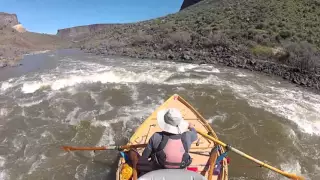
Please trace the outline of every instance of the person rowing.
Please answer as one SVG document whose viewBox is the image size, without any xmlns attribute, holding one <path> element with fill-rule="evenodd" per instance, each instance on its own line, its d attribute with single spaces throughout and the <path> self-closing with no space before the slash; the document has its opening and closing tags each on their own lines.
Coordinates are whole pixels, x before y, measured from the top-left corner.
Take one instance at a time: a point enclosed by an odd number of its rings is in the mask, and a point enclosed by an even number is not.
<svg viewBox="0 0 320 180">
<path fill-rule="evenodd" d="M 154 133 L 149 140 L 147 145 L 138 161 L 137 165 L 137 169 L 140 176 L 148 172 L 159 169 L 185 169 L 190 165 L 192 161 L 189 151 L 192 143 L 197 140 L 197 133 L 193 125 L 184 120 L 179 110 L 174 108 L 170 108 L 162 110 L 157 113 L 157 120 L 158 124 L 162 131 Z"/>
</svg>

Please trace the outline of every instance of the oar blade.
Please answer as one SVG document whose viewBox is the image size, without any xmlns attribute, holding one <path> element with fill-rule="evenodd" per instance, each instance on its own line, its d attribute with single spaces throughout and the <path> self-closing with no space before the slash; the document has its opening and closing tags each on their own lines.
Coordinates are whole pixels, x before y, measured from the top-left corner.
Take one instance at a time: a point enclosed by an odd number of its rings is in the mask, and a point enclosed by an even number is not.
<svg viewBox="0 0 320 180">
<path fill-rule="evenodd" d="M 304 180 L 304 178 L 300 176 L 298 176 L 294 174 L 290 174 L 281 170 L 278 169 L 274 167 L 264 163 L 261 161 L 250 156 L 235 148 L 227 145 L 227 144 L 219 140 L 214 138 L 214 137 L 208 135 L 196 129 L 197 132 L 208 139 L 211 140 L 216 143 L 224 147 L 226 147 L 230 150 L 241 156 L 246 158 L 264 167 L 274 171 L 282 175 L 294 180 Z"/>
<path fill-rule="evenodd" d="M 294 174 L 290 174 L 290 176 L 286 176 L 289 178 L 293 180 L 305 180 L 305 178 L 301 176 L 298 176 Z"/>
</svg>

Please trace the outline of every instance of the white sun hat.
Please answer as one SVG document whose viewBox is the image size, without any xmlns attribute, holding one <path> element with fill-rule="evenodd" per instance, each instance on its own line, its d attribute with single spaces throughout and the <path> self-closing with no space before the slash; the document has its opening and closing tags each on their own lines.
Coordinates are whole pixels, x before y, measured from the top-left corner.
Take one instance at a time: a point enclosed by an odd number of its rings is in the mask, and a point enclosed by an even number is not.
<svg viewBox="0 0 320 180">
<path fill-rule="evenodd" d="M 168 109 L 160 110 L 157 114 L 157 119 L 159 127 L 164 131 L 167 132 L 174 134 L 181 134 L 187 131 L 188 129 L 189 123 L 183 119 L 182 115 L 178 109 L 174 108 L 170 108 Z"/>
</svg>

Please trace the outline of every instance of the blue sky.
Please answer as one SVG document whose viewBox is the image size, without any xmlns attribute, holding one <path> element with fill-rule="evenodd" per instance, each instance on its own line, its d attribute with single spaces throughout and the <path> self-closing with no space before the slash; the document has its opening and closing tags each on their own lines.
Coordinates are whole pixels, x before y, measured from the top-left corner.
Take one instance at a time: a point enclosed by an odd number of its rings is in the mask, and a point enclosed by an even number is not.
<svg viewBox="0 0 320 180">
<path fill-rule="evenodd" d="M 136 22 L 162 16 L 179 11 L 181 5 L 183 0 L 0 0 L 0 12 L 16 13 L 20 22 L 21 22 L 28 31 L 44 33 L 56 34 L 57 29 L 75 26 L 99 23 L 117 23 Z"/>
</svg>

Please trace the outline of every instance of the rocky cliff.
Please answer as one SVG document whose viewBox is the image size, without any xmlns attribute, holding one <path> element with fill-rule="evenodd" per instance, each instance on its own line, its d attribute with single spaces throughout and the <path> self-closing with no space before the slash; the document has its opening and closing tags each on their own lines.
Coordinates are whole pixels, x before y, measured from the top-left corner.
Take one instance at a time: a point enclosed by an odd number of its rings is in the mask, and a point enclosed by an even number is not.
<svg viewBox="0 0 320 180">
<path fill-rule="evenodd" d="M 25 29 L 19 22 L 16 14 L 0 13 L 0 68 L 2 67 L 18 65 L 19 64 L 19 60 L 23 58 L 24 54 L 35 52 L 35 51 L 52 50 L 68 45 L 68 42 L 63 40 L 55 35 L 50 35 L 28 32 L 27 33 Z"/>
<path fill-rule="evenodd" d="M 26 32 L 26 30 L 19 22 L 16 14 L 12 14 L 1 12 L 0 13 L 0 27 L 7 27 L 12 28 L 21 33 L 24 32 Z"/>
<path fill-rule="evenodd" d="M 88 36 L 88 35 L 101 30 L 109 27 L 113 25 L 109 24 L 91 24 L 93 25 L 80 26 L 63 29 L 59 29 L 56 35 L 64 39 L 72 40 L 76 41 Z"/>
<path fill-rule="evenodd" d="M 16 25 L 19 24 L 18 19 L 16 14 L 12 14 L 1 12 L 0 13 L 0 26 L 6 26 L 11 27 Z"/>
<path fill-rule="evenodd" d="M 188 7 L 197 3 L 201 1 L 202 0 L 184 0 L 180 10 L 182 10 Z"/>
<path fill-rule="evenodd" d="M 71 28 L 59 29 L 57 32 L 57 36 L 58 36 L 64 39 L 76 41 L 80 40 L 89 36 L 89 35 L 107 28 L 113 27 L 115 25 L 113 24 L 91 24 L 93 25 L 88 25 L 72 27 Z M 201 1 L 202 0 L 184 0 L 180 10 L 182 10 L 188 7 Z"/>
</svg>

